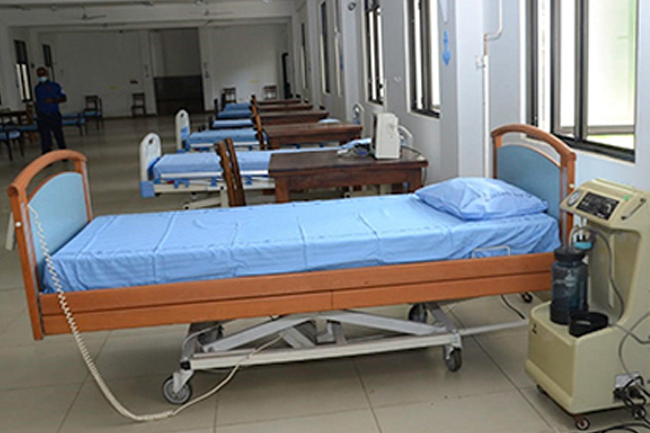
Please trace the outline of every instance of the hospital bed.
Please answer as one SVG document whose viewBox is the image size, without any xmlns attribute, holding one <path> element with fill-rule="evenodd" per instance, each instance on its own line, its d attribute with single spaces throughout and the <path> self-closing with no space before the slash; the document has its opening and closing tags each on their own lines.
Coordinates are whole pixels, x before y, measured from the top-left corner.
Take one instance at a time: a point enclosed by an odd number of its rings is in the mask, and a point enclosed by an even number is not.
<svg viewBox="0 0 650 433">
<path fill-rule="evenodd" d="M 140 158 L 140 190 L 142 198 L 149 198 L 161 194 L 167 194 L 190 193 L 194 199 L 196 194 L 203 193 L 216 196 L 198 200 L 193 200 L 183 204 L 183 209 L 194 209 L 206 207 L 219 206 L 228 207 L 226 186 L 222 178 L 219 159 L 215 152 L 194 152 L 178 153 L 163 155 L 160 137 L 156 134 L 150 133 L 141 140 L 139 152 Z M 268 167 L 271 151 L 260 151 L 258 152 L 243 152 L 238 156 L 242 172 L 243 185 L 246 190 L 261 190 L 274 189 L 275 185 L 273 180 L 268 177 Z"/>
<path fill-rule="evenodd" d="M 184 110 L 180 110 L 175 117 L 175 125 L 176 147 L 178 152 L 191 151 L 206 151 L 213 150 L 214 144 L 227 138 L 232 138 L 237 148 L 252 150 L 260 147 L 260 137 L 258 131 L 253 128 L 242 128 L 226 129 L 208 130 L 196 132 L 191 132 L 189 113 Z"/>
<path fill-rule="evenodd" d="M 461 367 L 462 336 L 522 325 L 522 321 L 458 330 L 435 303 L 441 301 L 549 290 L 553 248 L 571 225 L 570 215 L 560 214 L 559 201 L 573 189 L 575 155 L 558 139 L 529 125 L 511 125 L 493 130 L 495 176 L 524 189 L 549 202 L 548 213 L 474 224 L 436 211 L 409 195 L 151 214 L 92 217 L 85 156 L 73 151 L 54 151 L 32 162 L 10 185 L 9 192 L 33 336 L 37 339 L 69 332 L 39 243 L 47 244 L 65 291 L 68 304 L 82 332 L 174 324 L 193 323 L 182 346 L 180 367 L 164 384 L 164 396 L 170 401 L 181 404 L 191 396 L 190 379 L 197 370 L 237 365 L 250 365 L 357 355 L 442 345 L 446 366 L 453 371 Z M 410 303 L 415 304 L 407 320 L 369 314 L 353 309 Z M 229 335 L 220 333 L 225 320 L 271 316 L 269 321 Z M 390 333 L 383 338 L 353 342 L 345 334 L 345 325 L 358 325 Z M 275 334 L 290 346 L 252 354 L 245 346 Z M 75 168 L 38 182 L 41 172 L 52 163 L 66 159 L 73 161 Z M 538 141 L 533 145 L 522 145 L 518 133 Z M 494 241 L 469 245 L 465 241 L 488 238 Z M 502 136 L 513 133 L 518 140 L 505 143 Z M 425 323 L 427 313 L 435 318 L 434 323 Z M 487 257 L 497 250 L 509 255 Z"/>
<path fill-rule="evenodd" d="M 252 114 L 251 105 L 250 103 L 232 103 L 226 105 L 223 110 L 217 113 L 217 120 L 224 119 L 243 119 L 250 118 Z"/>
<path fill-rule="evenodd" d="M 221 168 L 218 157 L 215 152 L 182 152 L 163 155 L 160 137 L 154 133 L 148 133 L 140 143 L 139 155 L 140 179 L 140 190 L 142 198 L 149 198 L 162 194 L 179 194 L 187 193 L 191 194 L 192 200 L 183 204 L 183 210 L 217 206 L 228 207 L 226 186 L 221 175 Z M 238 152 L 238 158 L 241 169 L 244 190 L 267 190 L 276 188 L 274 180 L 267 175 L 271 154 L 278 152 L 308 152 L 328 149 L 317 147 L 301 149 L 287 149 L 270 151 Z M 341 146 L 342 149 L 353 148 L 356 144 L 369 146 L 370 138 L 354 140 Z M 196 195 L 202 193 L 218 196 L 197 200 Z"/>
</svg>

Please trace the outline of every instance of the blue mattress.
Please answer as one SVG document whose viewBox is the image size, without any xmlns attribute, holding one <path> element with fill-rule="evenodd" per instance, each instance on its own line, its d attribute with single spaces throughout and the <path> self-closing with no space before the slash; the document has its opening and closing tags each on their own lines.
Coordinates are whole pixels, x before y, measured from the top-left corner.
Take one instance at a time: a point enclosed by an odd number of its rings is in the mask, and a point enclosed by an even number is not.
<svg viewBox="0 0 650 433">
<path fill-rule="evenodd" d="M 223 111 L 238 110 L 246 110 L 251 108 L 251 103 L 249 102 L 241 102 L 239 103 L 227 103 L 224 107 Z"/>
<path fill-rule="evenodd" d="M 243 128 L 245 129 L 230 129 L 208 130 L 192 133 L 184 140 L 186 147 L 194 148 L 209 147 L 213 146 L 214 144 L 227 138 L 232 138 L 235 144 L 256 144 L 258 141 L 255 130 L 251 128 L 249 129 Z"/>
<path fill-rule="evenodd" d="M 217 177 L 221 176 L 221 170 L 220 159 L 215 152 L 195 152 L 189 153 L 165 154 L 152 166 L 154 180 L 169 179 L 174 179 L 181 176 L 188 179 Z M 254 172 L 267 174 L 272 151 L 258 151 L 254 152 L 237 152 L 237 158 L 240 166 L 240 170 L 244 176 L 248 172 Z"/>
<path fill-rule="evenodd" d="M 229 110 L 225 110 L 217 113 L 217 119 L 244 119 L 252 117 L 252 111 L 249 109 L 231 109 Z"/>
<path fill-rule="evenodd" d="M 252 119 L 226 119 L 222 120 L 214 120 L 211 125 L 210 124 L 211 129 L 222 129 L 245 128 L 252 128 L 254 125 Z"/>
<path fill-rule="evenodd" d="M 60 276 L 65 290 L 73 291 L 262 275 L 464 258 L 478 256 L 548 252 L 559 246 L 557 220 L 543 214 L 487 221 L 465 222 L 453 216 L 435 210 L 413 195 L 409 194 L 338 200 L 304 202 L 232 208 L 97 217 L 53 255 L 54 267 Z M 52 293 L 51 277 L 45 273 L 44 290 Z"/>
</svg>

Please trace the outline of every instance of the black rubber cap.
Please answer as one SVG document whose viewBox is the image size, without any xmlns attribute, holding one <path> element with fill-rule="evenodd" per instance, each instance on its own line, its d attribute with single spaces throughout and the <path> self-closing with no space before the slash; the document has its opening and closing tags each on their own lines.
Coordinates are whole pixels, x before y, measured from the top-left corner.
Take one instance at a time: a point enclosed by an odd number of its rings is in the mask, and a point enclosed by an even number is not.
<svg viewBox="0 0 650 433">
<path fill-rule="evenodd" d="M 592 312 L 574 312 L 570 314 L 569 325 L 569 333 L 573 336 L 578 337 L 604 328 L 608 326 L 608 317 L 602 313 Z"/>
<path fill-rule="evenodd" d="M 566 246 L 564 245 L 554 250 L 554 254 L 557 261 L 564 262 L 573 263 L 582 261 L 585 256 L 585 251 Z"/>
</svg>

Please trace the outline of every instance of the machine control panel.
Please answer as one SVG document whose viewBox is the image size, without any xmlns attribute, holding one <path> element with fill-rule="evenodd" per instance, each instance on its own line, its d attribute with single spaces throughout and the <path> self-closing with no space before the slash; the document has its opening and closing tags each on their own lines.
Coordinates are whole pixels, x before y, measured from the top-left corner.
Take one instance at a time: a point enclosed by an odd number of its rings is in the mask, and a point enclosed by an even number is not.
<svg viewBox="0 0 650 433">
<path fill-rule="evenodd" d="M 590 192 L 588 192 L 578 204 L 577 209 L 586 213 L 608 221 L 609 219 L 618 205 L 620 201 Z"/>
</svg>

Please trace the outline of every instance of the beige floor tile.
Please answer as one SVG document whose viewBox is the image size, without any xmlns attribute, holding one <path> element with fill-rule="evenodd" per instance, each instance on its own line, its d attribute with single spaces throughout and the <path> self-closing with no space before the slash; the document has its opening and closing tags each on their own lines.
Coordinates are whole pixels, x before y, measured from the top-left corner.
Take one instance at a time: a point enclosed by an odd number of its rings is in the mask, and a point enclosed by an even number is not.
<svg viewBox="0 0 650 433">
<path fill-rule="evenodd" d="M 154 331 L 150 329 L 145 332 L 128 336 L 116 337 L 115 333 L 111 333 L 106 342 L 97 361 L 98 366 L 106 378 L 121 378 L 169 375 L 178 368 L 181 350 L 181 343 L 185 334 L 184 330 L 174 328 L 166 332 Z"/>
<path fill-rule="evenodd" d="M 78 385 L 67 385 L 0 391 L 0 431 L 10 433 L 57 433 L 59 428 L 65 417 L 67 412 L 82 385 Z"/>
<path fill-rule="evenodd" d="M 7 329 L 20 315 L 25 313 L 26 309 L 26 303 L 23 289 L 8 289 L 6 290 L 0 290 L 0 333 Z"/>
<path fill-rule="evenodd" d="M 192 432 L 201 429 L 209 431 L 214 427 L 216 404 L 216 399 L 212 398 L 191 407 L 173 418 L 155 422 L 137 423 L 122 417 L 109 404 L 104 398 L 95 384 L 90 378 L 83 386 L 78 397 L 72 407 L 61 428 L 59 433 L 114 432 L 126 433 L 133 432 L 145 433 L 180 432 Z M 148 377 L 139 379 L 115 380 L 108 380 L 108 385 L 120 401 L 132 412 L 139 415 L 155 413 L 177 408 L 166 403 L 161 394 L 161 387 L 164 377 Z M 197 377 L 193 382 L 196 397 L 204 392 L 213 384 L 204 377 Z"/>
<path fill-rule="evenodd" d="M 0 291 L 20 289 L 23 290 L 23 281 L 18 252 L 17 250 L 12 250 L 3 255 L 0 259 Z M 0 249 L 4 250 L 5 231 L 6 225 L 0 225 L 0 238 L 2 242 Z"/>
<path fill-rule="evenodd" d="M 353 363 L 349 360 L 336 360 L 332 361 L 319 361 L 296 364 L 256 367 L 241 371 L 229 385 L 220 393 L 218 407 L 217 425 L 237 424 L 306 416 L 361 409 L 368 409 L 369 405 Z"/>
<path fill-rule="evenodd" d="M 466 327 L 470 327 L 495 324 L 514 322 L 521 320 L 517 314 L 510 310 L 502 300 L 500 296 L 495 296 L 491 297 L 478 298 L 457 302 L 452 311 L 454 316 Z M 532 303 L 524 303 L 519 295 L 507 295 L 507 299 L 511 305 L 528 317 L 531 308 L 540 303 L 539 299 L 535 296 Z M 499 331 L 503 333 L 508 331 Z M 517 328 L 513 331 L 517 332 Z"/>
<path fill-rule="evenodd" d="M 69 339 L 65 341 L 61 340 L 56 344 L 52 342 L 15 347 L 0 351 L 0 364 L 5 372 L 0 383 L 0 390 L 67 384 L 82 384 L 88 373 L 86 367 L 78 351 L 74 342 Z M 103 341 L 88 341 L 88 348 L 95 357 L 103 345 Z"/>
<path fill-rule="evenodd" d="M 341 412 L 337 413 L 299 418 L 285 419 L 273 421 L 226 426 L 219 426 L 215 433 L 347 433 L 351 432 L 360 433 L 379 433 L 373 414 L 369 409 L 363 411 Z"/>
<path fill-rule="evenodd" d="M 524 366 L 527 355 L 527 328 L 520 328 L 518 332 L 510 331 L 506 333 L 499 333 L 487 334 L 477 338 L 478 343 L 488 354 L 510 380 L 519 388 L 529 387 L 534 385 L 533 381 L 529 378 L 525 371 Z"/>
<path fill-rule="evenodd" d="M 562 409 L 548 396 L 538 391 L 536 387 L 529 387 L 521 390 L 525 398 L 546 421 L 549 424 L 558 432 L 576 432 L 574 418 Z M 599 412 L 586 415 L 591 424 L 591 430 L 601 429 L 625 422 L 632 422 L 634 421 L 627 411 L 620 409 Z"/>
<path fill-rule="evenodd" d="M 444 432 L 465 433 L 548 433 L 553 431 L 544 421 L 521 397 L 517 391 L 512 391 L 501 393 L 461 398 L 452 398 L 431 403 L 420 403 L 408 405 L 391 406 L 374 409 L 376 414 L 382 433 L 399 433 L 403 432 L 416 433 Z"/>
<path fill-rule="evenodd" d="M 31 324 L 26 308 L 3 332 L 0 332 L 0 347 L 9 349 L 18 346 L 57 345 L 61 342 L 72 342 L 72 336 L 68 334 L 50 336 L 46 336 L 43 340 L 37 341 L 33 339 Z M 81 333 L 85 341 L 97 341 L 104 342 L 108 335 L 108 332 L 90 332 L 86 333 Z"/>
<path fill-rule="evenodd" d="M 456 372 L 449 372 L 443 361 L 441 347 L 433 347 L 428 349 L 399 352 L 358 358 L 356 362 L 362 379 L 373 407 L 419 402 L 438 401 L 453 398 L 476 395 L 485 395 L 515 389 L 510 382 L 475 342 L 470 339 L 464 339 L 462 368 Z"/>
</svg>

